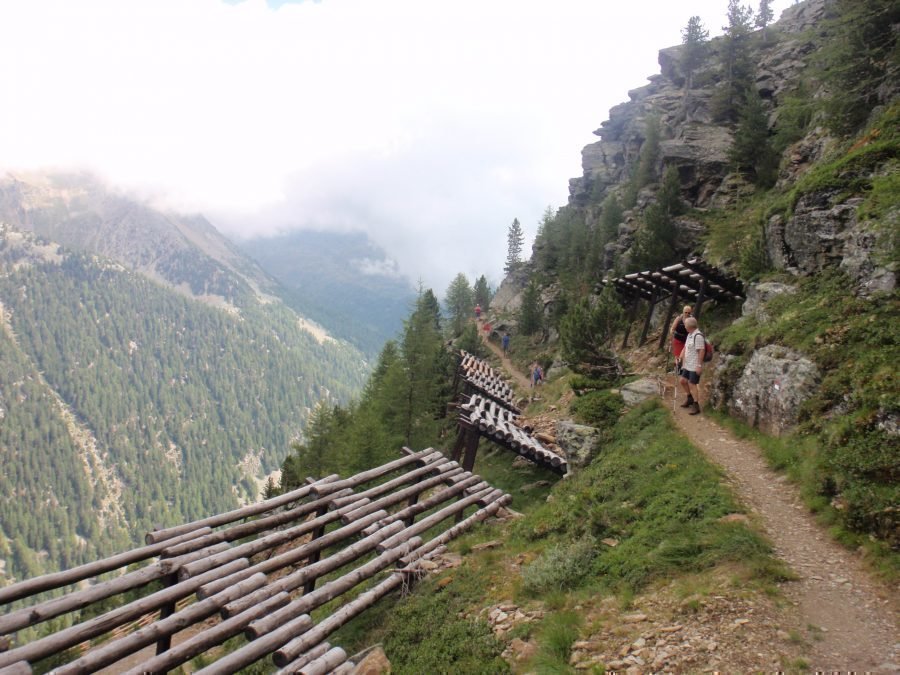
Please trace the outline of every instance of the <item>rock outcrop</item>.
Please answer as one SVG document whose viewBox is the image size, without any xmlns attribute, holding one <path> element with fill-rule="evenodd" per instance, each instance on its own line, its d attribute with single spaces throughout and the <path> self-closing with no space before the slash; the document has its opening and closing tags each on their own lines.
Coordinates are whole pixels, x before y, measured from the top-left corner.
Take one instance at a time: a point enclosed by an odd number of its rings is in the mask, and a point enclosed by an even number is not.
<svg viewBox="0 0 900 675">
<path fill-rule="evenodd" d="M 569 471 L 577 470 L 588 466 L 599 453 L 601 441 L 601 432 L 593 427 L 577 424 L 570 421 L 563 420 L 557 423 L 556 434 L 556 441 L 566 457 Z"/>
<path fill-rule="evenodd" d="M 781 435 L 796 425 L 801 406 L 814 392 L 820 380 L 818 368 L 808 359 L 798 352 L 776 345 L 769 345 L 755 352 L 732 389 L 727 401 L 728 410 L 734 416 L 770 434 Z"/>
</svg>

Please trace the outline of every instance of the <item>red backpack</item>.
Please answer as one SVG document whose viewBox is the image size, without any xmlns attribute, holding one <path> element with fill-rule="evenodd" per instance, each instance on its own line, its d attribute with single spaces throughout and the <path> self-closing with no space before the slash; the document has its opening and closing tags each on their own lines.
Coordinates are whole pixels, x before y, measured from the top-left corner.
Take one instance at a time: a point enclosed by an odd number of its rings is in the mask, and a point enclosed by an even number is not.
<svg viewBox="0 0 900 675">
<path fill-rule="evenodd" d="M 714 346 L 706 337 L 702 332 L 698 331 L 699 334 L 704 337 L 704 342 L 705 346 L 704 351 L 703 362 L 707 362 L 711 361 L 714 355 Z"/>
</svg>

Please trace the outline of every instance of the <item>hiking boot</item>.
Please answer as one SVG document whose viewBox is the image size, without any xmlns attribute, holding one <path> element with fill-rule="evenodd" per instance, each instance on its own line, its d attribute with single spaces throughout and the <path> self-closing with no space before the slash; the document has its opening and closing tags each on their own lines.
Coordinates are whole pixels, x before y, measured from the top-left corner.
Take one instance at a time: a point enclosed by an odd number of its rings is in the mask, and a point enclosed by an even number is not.
<svg viewBox="0 0 900 675">
<path fill-rule="evenodd" d="M 686 401 L 679 406 L 683 408 L 688 408 L 694 405 L 695 402 L 693 398 L 689 395 Z"/>
<path fill-rule="evenodd" d="M 701 413 L 700 407 L 699 405 L 696 401 L 692 403 L 691 409 L 688 414 L 693 415 L 697 415 Z"/>
</svg>

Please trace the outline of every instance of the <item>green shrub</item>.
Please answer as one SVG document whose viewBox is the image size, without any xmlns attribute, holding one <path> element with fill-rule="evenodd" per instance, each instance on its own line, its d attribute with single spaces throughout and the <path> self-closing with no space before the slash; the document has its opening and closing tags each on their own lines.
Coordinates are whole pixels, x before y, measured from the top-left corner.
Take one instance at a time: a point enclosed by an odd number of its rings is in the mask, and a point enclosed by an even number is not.
<svg viewBox="0 0 900 675">
<path fill-rule="evenodd" d="M 587 393 L 575 399 L 571 405 L 571 409 L 579 422 L 602 429 L 608 428 L 614 425 L 621 415 L 624 404 L 622 397 L 607 390 L 608 391 L 596 391 Z"/>
<path fill-rule="evenodd" d="M 522 572 L 522 586 L 525 591 L 536 595 L 555 590 L 567 590 L 576 588 L 591 570 L 591 564 L 596 554 L 598 545 L 592 537 L 586 537 L 577 541 L 554 545 L 527 566 Z"/>
</svg>

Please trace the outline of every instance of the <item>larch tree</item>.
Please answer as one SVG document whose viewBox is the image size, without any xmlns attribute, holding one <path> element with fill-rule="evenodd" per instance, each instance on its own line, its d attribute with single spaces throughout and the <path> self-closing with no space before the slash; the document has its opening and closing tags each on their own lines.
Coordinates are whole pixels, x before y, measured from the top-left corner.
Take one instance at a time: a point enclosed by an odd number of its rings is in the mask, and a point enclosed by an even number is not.
<svg viewBox="0 0 900 675">
<path fill-rule="evenodd" d="M 524 233 L 517 218 L 515 217 L 508 230 L 507 238 L 508 244 L 508 250 L 506 263 L 504 269 L 507 273 L 511 272 L 519 268 L 522 263 L 521 256 L 524 243 Z"/>
<path fill-rule="evenodd" d="M 753 10 L 748 6 L 741 6 L 738 0 L 729 0 L 727 15 L 728 24 L 722 28 L 724 32 L 722 46 L 720 51 L 722 60 L 723 80 L 713 102 L 713 112 L 715 117 L 720 120 L 733 122 L 737 120 L 738 109 L 743 101 L 744 94 L 752 83 L 754 67 L 750 55 L 750 40 L 753 24 Z"/>
<path fill-rule="evenodd" d="M 709 32 L 704 26 L 699 16 L 691 16 L 687 25 L 682 31 L 683 48 L 681 54 L 681 65 L 686 77 L 685 83 L 686 95 L 693 87 L 693 75 L 706 56 L 708 49 Z"/>
</svg>

